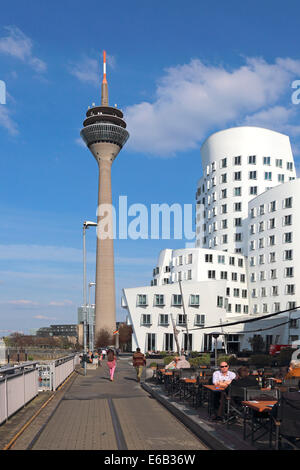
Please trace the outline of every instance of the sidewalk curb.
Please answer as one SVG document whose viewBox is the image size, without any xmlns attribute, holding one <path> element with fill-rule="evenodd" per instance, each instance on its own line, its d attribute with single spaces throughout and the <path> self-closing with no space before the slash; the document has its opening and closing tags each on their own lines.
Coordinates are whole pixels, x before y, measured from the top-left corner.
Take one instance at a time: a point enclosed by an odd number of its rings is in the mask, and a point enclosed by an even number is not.
<svg viewBox="0 0 300 470">
<path fill-rule="evenodd" d="M 171 402 L 170 398 L 157 391 L 152 387 L 144 382 L 141 385 L 143 389 L 149 393 L 166 408 L 189 429 L 206 445 L 208 446 L 210 450 L 238 450 L 233 446 L 227 445 L 217 431 L 212 427 L 205 423 L 198 417 L 196 412 L 194 412 L 194 416 L 188 415 L 181 409 L 185 407 L 175 402 Z"/>
</svg>

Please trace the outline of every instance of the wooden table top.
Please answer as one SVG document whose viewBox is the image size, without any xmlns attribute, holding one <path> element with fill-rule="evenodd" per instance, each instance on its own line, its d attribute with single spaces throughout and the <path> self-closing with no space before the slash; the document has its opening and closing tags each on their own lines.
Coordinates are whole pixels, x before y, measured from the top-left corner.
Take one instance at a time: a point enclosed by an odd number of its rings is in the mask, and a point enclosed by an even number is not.
<svg viewBox="0 0 300 470">
<path fill-rule="evenodd" d="M 218 387 L 215 385 L 205 385 L 203 386 L 212 391 L 217 391 L 219 392 L 224 390 L 228 387 Z"/>
<path fill-rule="evenodd" d="M 267 411 L 271 411 L 272 407 L 278 402 L 275 400 L 268 400 L 270 401 L 262 400 L 255 400 L 251 401 L 242 401 L 242 404 L 255 410 L 256 411 L 260 412 Z"/>
</svg>

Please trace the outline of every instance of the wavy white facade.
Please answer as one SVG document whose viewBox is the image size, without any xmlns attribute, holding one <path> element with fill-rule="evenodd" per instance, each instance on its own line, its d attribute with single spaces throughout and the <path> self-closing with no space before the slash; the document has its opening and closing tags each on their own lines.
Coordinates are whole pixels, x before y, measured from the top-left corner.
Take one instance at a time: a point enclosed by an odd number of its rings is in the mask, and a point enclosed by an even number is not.
<svg viewBox="0 0 300 470">
<path fill-rule="evenodd" d="M 266 129 L 254 127 L 238 127 L 218 132 L 210 136 L 201 147 L 202 167 L 203 175 L 199 181 L 196 195 L 197 201 L 196 246 L 246 253 L 248 205 L 249 201 L 271 188 L 296 177 L 292 152 L 288 136 Z"/>
<path fill-rule="evenodd" d="M 164 350 L 174 346 L 173 330 L 170 318 L 175 318 L 180 332 L 180 346 L 186 348 L 189 333 L 190 349 L 209 350 L 213 347 L 209 334 L 216 330 L 222 333 L 218 342 L 227 351 L 250 349 L 249 339 L 256 333 L 262 335 L 267 344 L 273 343 L 286 344 L 299 339 L 299 323 L 292 309 L 300 305 L 299 273 L 300 249 L 297 245 L 300 228 L 296 210 L 300 203 L 300 182 L 296 175 L 289 137 L 271 130 L 254 127 L 238 127 L 215 133 L 206 140 L 201 148 L 203 174 L 198 183 L 196 198 L 196 247 L 191 249 L 163 250 L 153 271 L 151 286 L 124 290 L 123 306 L 128 309 L 128 318 L 134 329 L 133 348 L 138 346 L 144 351 L 149 349 Z M 225 326 L 235 321 L 258 317 L 290 308 L 292 312 L 254 323 L 247 323 Z M 172 300 L 174 293 L 180 294 L 181 286 L 183 302 L 173 310 Z M 136 305 L 140 295 L 147 296 L 147 305 Z M 154 304 L 158 298 L 163 299 L 161 305 Z M 144 325 L 142 319 L 150 320 L 151 324 Z M 169 323 L 161 324 L 161 318 Z"/>
</svg>

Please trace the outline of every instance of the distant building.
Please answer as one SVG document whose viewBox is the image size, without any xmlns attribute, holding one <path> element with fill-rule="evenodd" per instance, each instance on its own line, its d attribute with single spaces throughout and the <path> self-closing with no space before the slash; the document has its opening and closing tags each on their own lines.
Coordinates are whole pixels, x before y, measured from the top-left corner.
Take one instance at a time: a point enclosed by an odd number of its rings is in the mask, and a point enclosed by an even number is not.
<svg viewBox="0 0 300 470">
<path fill-rule="evenodd" d="M 76 324 L 65 324 L 61 325 L 51 325 L 52 333 L 53 336 L 61 336 L 68 337 L 66 336 L 78 337 L 78 325 Z"/>
<path fill-rule="evenodd" d="M 36 336 L 42 337 L 46 337 L 53 336 L 52 329 L 51 327 L 42 327 L 38 329 L 36 333 Z"/>
</svg>

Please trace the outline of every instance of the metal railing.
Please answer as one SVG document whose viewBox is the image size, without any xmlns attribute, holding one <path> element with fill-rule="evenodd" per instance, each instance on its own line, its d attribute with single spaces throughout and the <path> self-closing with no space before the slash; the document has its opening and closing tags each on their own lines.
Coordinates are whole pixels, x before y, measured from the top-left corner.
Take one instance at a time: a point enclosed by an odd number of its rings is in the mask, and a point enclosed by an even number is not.
<svg viewBox="0 0 300 470">
<path fill-rule="evenodd" d="M 4 367 L 0 369 L 0 424 L 6 420 L 17 411 L 23 407 L 37 395 L 38 395 L 38 362 L 28 362 L 16 367 Z"/>
<path fill-rule="evenodd" d="M 27 362 L 17 366 L 11 367 L 4 367 L 0 368 L 0 424 L 7 420 L 11 416 L 23 407 L 42 391 L 46 390 L 55 391 L 74 370 L 76 366 L 80 363 L 79 355 L 73 354 L 47 363 L 31 362 Z"/>
</svg>

